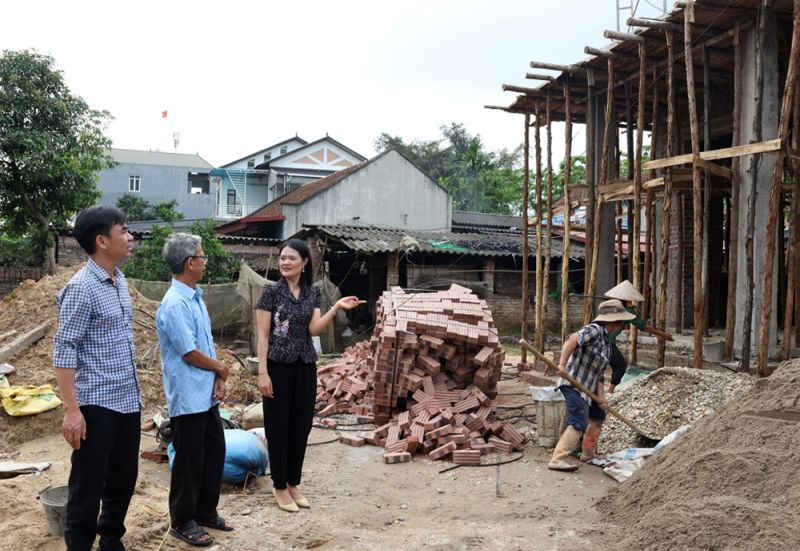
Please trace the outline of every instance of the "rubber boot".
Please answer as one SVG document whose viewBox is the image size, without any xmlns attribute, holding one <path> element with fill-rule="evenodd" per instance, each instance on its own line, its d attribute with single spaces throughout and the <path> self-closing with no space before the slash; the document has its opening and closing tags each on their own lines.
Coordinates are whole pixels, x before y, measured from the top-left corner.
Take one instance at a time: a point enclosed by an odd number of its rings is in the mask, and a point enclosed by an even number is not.
<svg viewBox="0 0 800 551">
<path fill-rule="evenodd" d="M 572 472 L 577 470 L 580 466 L 569 461 L 570 454 L 576 448 L 583 433 L 570 425 L 561 436 L 554 450 L 552 458 L 547 467 L 552 470 Z"/>
<path fill-rule="evenodd" d="M 581 454 L 580 459 L 582 462 L 586 462 L 596 458 L 605 459 L 605 457 L 600 456 L 596 453 L 599 436 L 602 430 L 603 422 L 599 421 L 590 420 L 586 431 L 583 437 Z"/>
</svg>

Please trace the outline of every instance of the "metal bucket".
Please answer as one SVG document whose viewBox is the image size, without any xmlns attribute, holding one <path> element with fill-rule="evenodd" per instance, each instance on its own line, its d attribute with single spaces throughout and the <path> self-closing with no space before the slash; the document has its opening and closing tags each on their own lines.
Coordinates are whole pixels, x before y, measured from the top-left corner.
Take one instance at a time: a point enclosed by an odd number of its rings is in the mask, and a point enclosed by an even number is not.
<svg viewBox="0 0 800 551">
<path fill-rule="evenodd" d="M 64 535 L 66 513 L 68 494 L 68 485 L 57 485 L 55 486 L 49 486 L 39 492 L 39 498 L 43 506 L 49 530 L 52 535 L 56 537 L 60 537 Z"/>
</svg>

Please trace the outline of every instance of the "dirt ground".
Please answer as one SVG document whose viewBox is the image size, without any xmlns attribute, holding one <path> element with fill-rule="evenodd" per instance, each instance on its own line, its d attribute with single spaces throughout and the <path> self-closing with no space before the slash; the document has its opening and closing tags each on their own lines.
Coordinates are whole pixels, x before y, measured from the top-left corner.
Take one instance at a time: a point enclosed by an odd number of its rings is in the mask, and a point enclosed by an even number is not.
<svg viewBox="0 0 800 551">
<path fill-rule="evenodd" d="M 380 448 L 369 446 L 354 448 L 334 442 L 309 447 L 302 486 L 313 507 L 295 514 L 281 512 L 273 502 L 269 477 L 263 477 L 243 496 L 241 488 L 224 487 L 219 511 L 236 526 L 232 533 L 215 533 L 215 551 L 277 549 L 384 549 L 388 548 L 571 550 L 586 549 L 602 539 L 612 537 L 614 526 L 603 525 L 593 503 L 618 485 L 598 468 L 585 466 L 576 474 L 557 473 L 546 469 L 550 452 L 528 442 L 521 460 L 499 467 L 470 468 L 462 467 L 440 475 L 439 471 L 453 465 L 448 461 L 432 461 L 418 456 L 409 464 L 384 465 Z M 16 461 L 53 461 L 52 467 L 40 476 L 26 475 L 0 481 L 0 549 L 55 551 L 64 548 L 63 541 L 50 536 L 37 493 L 48 485 L 66 482 L 69 470 L 69 449 L 59 434 L 50 434 L 19 446 L 13 456 Z M 192 549 L 167 535 L 165 540 L 169 475 L 166 465 L 141 460 L 137 487 L 128 516 L 125 543 L 130 551 L 154 551 L 160 549 Z M 527 413 L 534 409 L 525 384 L 513 379 L 500 382 L 499 405 L 528 405 Z M 336 436 L 332 431 L 314 428 L 309 442 L 326 442 Z M 153 447 L 153 439 L 142 435 L 142 450 Z M 510 455 L 485 456 L 484 461 L 506 460 Z M 519 428 L 531 425 L 520 420 Z"/>
</svg>

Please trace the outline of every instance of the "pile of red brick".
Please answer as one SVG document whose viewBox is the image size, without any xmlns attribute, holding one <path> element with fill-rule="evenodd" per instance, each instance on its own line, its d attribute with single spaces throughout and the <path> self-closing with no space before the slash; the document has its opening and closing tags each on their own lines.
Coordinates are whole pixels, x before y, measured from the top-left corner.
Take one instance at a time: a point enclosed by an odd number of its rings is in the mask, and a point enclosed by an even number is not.
<svg viewBox="0 0 800 551">
<path fill-rule="evenodd" d="M 398 287 L 384 293 L 377 304 L 377 323 L 371 339 L 348 349 L 340 359 L 319 369 L 319 386 L 317 408 L 321 416 L 345 412 L 357 414 L 360 422 L 371 422 L 379 426 L 375 430 L 340 437 L 343 443 L 358 446 L 368 443 L 385 447 L 384 459 L 386 463 L 408 462 L 415 453 L 424 453 L 434 460 L 450 456 L 459 464 L 478 464 L 482 454 L 497 451 L 507 453 L 522 447 L 524 436 L 510 424 L 496 418 L 493 400 L 505 355 L 499 343 L 491 314 L 485 302 L 463 287 L 453 286 L 449 291 L 409 294 Z"/>
</svg>

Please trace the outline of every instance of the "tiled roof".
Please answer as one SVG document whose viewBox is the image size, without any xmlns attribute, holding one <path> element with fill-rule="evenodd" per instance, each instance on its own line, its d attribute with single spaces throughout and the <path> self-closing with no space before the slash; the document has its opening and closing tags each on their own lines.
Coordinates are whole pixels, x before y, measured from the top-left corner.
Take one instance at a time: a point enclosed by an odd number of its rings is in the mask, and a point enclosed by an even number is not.
<svg viewBox="0 0 800 551">
<path fill-rule="evenodd" d="M 522 255 L 522 240 L 520 234 L 482 232 L 477 233 L 426 232 L 371 226 L 319 225 L 304 226 L 297 236 L 301 238 L 316 232 L 321 232 L 351 250 L 369 253 L 392 252 L 411 250 L 432 253 L 493 257 L 518 256 Z M 570 257 L 576 259 L 584 259 L 584 245 L 579 243 L 572 243 Z M 551 251 L 553 257 L 560 258 L 562 253 L 562 239 L 554 235 Z M 535 243 L 530 242 L 529 256 L 535 255 Z"/>
<path fill-rule="evenodd" d="M 209 169 L 214 168 L 209 163 L 196 154 L 191 154 L 175 153 L 155 151 L 148 151 L 125 149 L 113 148 L 108 151 L 110 155 L 116 162 L 124 164 L 154 165 L 198 169 Z"/>
<path fill-rule="evenodd" d="M 452 221 L 453 225 L 468 227 L 476 226 L 497 228 L 510 229 L 512 228 L 521 229 L 522 225 L 522 217 L 518 216 L 489 213 L 462 211 L 454 210 L 452 214 Z"/>
</svg>

